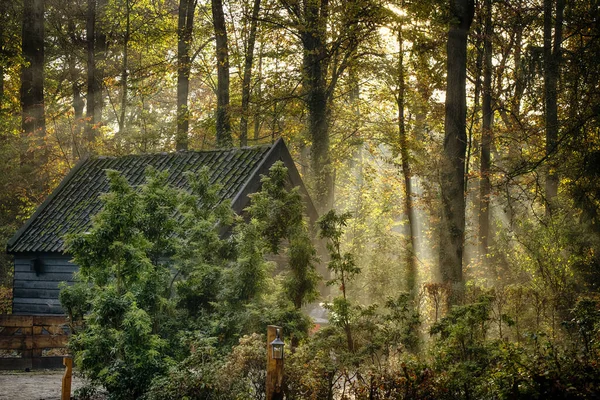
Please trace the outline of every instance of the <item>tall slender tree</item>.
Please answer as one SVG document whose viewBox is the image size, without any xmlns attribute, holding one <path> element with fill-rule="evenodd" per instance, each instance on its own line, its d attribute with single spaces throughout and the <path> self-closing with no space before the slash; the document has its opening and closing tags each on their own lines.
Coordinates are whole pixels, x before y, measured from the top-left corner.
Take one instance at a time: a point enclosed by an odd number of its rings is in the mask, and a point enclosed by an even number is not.
<svg viewBox="0 0 600 400">
<path fill-rule="evenodd" d="M 256 39 L 261 0 L 254 0 L 247 43 L 246 42 L 244 69 L 242 87 L 242 96 L 240 126 L 240 146 L 246 146 L 248 137 L 248 121 L 251 86 L 252 69 L 254 58 L 255 43 Z"/>
<path fill-rule="evenodd" d="M 216 44 L 217 68 L 217 99 L 216 122 L 216 141 L 217 147 L 228 147 L 232 145 L 230 110 L 230 98 L 229 87 L 230 89 L 229 55 L 227 31 L 222 0 L 211 0 L 211 4 Z"/>
<path fill-rule="evenodd" d="M 445 106 L 445 133 L 440 180 L 442 201 L 439 259 L 441 277 L 444 282 L 461 283 L 463 278 L 462 271 L 462 260 L 464 244 L 465 218 L 465 160 L 467 140 L 466 131 L 466 76 L 467 54 L 467 40 L 474 13 L 474 0 L 450 0 L 450 19 L 447 43 L 447 84 Z"/>
<path fill-rule="evenodd" d="M 552 203 L 558 192 L 558 185 L 559 179 L 556 171 L 555 154 L 557 150 L 559 125 L 558 116 L 558 109 L 557 94 L 559 74 L 560 70 L 563 16 L 565 5 L 565 0 L 544 0 L 544 93 L 545 115 L 546 155 L 549 159 L 547 166 L 546 181 L 545 186 L 546 208 L 547 215 L 551 213 Z M 556 13 L 553 15 L 553 7 Z"/>
<path fill-rule="evenodd" d="M 330 155 L 329 118 L 330 110 L 328 103 L 327 72 L 327 41 L 326 32 L 329 15 L 329 0 L 306 0 L 304 4 L 303 16 L 304 22 L 304 28 L 301 33 L 303 48 L 303 75 L 306 94 L 306 102 L 308 113 L 308 122 L 307 129 L 312 142 L 311 153 L 311 167 L 315 183 L 316 204 L 320 204 L 323 212 L 332 207 L 333 177 Z"/>
<path fill-rule="evenodd" d="M 87 123 L 85 129 L 85 138 L 87 150 L 90 151 L 92 144 L 96 139 L 98 126 L 102 123 L 103 101 L 104 62 L 107 45 L 106 30 L 104 24 L 104 18 L 107 0 L 88 0 L 87 6 L 86 25 L 87 63 L 87 83 L 86 106 L 86 117 Z"/>
<path fill-rule="evenodd" d="M 356 51 L 360 45 L 376 31 L 374 27 L 381 20 L 375 3 L 354 0 L 343 2 L 339 9 L 327 0 L 281 1 L 301 41 L 303 61 L 302 70 L 302 81 L 307 114 L 306 130 L 312 143 L 310 151 L 310 163 L 313 179 L 315 200 L 322 212 L 328 210 L 333 206 L 333 170 L 330 152 L 330 133 L 332 102 L 339 81 L 360 54 Z M 343 21 L 341 28 L 335 30 L 338 34 L 334 35 L 332 30 L 328 30 L 329 25 L 339 23 Z M 341 14 L 333 14 L 334 10 Z"/>
<path fill-rule="evenodd" d="M 406 217 L 408 234 L 408 243 L 406 255 L 406 289 L 413 295 L 415 294 L 417 274 L 416 255 L 416 241 L 417 237 L 415 215 L 413 204 L 413 192 L 411 176 L 410 158 L 409 153 L 405 110 L 406 98 L 406 67 L 405 65 L 403 27 L 401 22 L 398 28 L 398 42 L 399 46 L 398 67 L 398 91 L 396 96 L 396 100 L 398 113 L 398 141 L 401 160 L 401 167 L 404 183 L 404 213 Z"/>
<path fill-rule="evenodd" d="M 195 11 L 198 0 L 180 0 L 179 4 L 178 23 L 178 31 L 177 66 L 178 70 L 177 93 L 177 122 L 176 145 L 176 150 L 187 150 L 188 146 L 189 116 L 188 100 L 189 92 L 189 83 L 191 67 L 191 61 L 190 50 L 191 46 Z"/>
<path fill-rule="evenodd" d="M 490 231 L 490 204 L 491 186 L 490 181 L 491 151 L 493 115 L 492 104 L 492 37 L 493 33 L 492 18 L 492 0 L 485 0 L 484 5 L 484 12 L 483 65 L 482 114 L 483 115 L 480 166 L 480 196 L 479 219 L 479 236 L 482 256 L 486 255 L 488 250 Z"/>
<path fill-rule="evenodd" d="M 128 62 L 129 58 L 129 44 L 131 37 L 131 17 L 132 5 L 130 0 L 125 0 L 125 30 L 123 38 L 123 46 L 121 70 L 121 100 L 120 115 L 118 119 L 118 134 L 122 135 L 124 132 L 128 100 L 129 66 Z"/>
<path fill-rule="evenodd" d="M 23 5 L 22 36 L 22 53 L 24 60 L 24 65 L 22 69 L 21 82 L 22 130 L 25 137 L 25 142 L 27 146 L 21 154 L 22 164 L 35 168 L 43 166 L 47 161 L 48 156 L 45 144 L 46 129 L 45 120 L 44 87 L 44 0 L 24 0 Z M 38 171 L 30 170 L 34 189 L 42 191 L 47 188 L 47 181 Z"/>
<path fill-rule="evenodd" d="M 78 55 L 75 51 L 74 46 L 72 46 L 72 51 L 67 57 L 70 78 L 72 91 L 74 116 L 74 122 L 72 132 L 72 155 L 74 159 L 79 158 L 79 144 L 81 133 L 83 126 L 83 114 L 85 103 L 82 93 L 82 87 L 81 72 L 78 66 L 77 59 Z M 68 20 L 67 27 L 69 40 L 71 45 L 74 45 L 78 43 L 75 24 L 72 18 Z"/>
<path fill-rule="evenodd" d="M 0 0 L 0 58 L 1 56 L 0 63 L 0 115 L 2 115 L 4 108 L 4 79 L 6 52 L 6 35 L 5 31 L 6 27 L 6 15 L 8 8 L 8 0 Z"/>
</svg>

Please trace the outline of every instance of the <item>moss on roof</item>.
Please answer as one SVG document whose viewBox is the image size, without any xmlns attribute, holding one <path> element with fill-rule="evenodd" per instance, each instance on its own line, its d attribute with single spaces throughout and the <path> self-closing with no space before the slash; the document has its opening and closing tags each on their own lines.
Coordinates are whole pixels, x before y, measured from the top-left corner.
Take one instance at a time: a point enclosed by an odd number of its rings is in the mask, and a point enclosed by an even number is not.
<svg viewBox="0 0 600 400">
<path fill-rule="evenodd" d="M 198 152 L 192 151 L 169 153 L 90 158 L 80 162 L 47 199 L 25 225 L 9 242 L 7 250 L 12 253 L 19 252 L 64 252 L 64 234 L 86 231 L 91 223 L 91 217 L 97 213 L 102 206 L 99 195 L 108 191 L 108 182 L 105 171 L 109 169 L 120 171 L 132 186 L 144 183 L 146 167 L 151 166 L 160 171 L 168 171 L 168 180 L 170 184 L 184 189 L 188 186 L 184 173 L 188 171 L 197 172 L 204 166 L 208 167 L 211 175 L 211 182 L 223 185 L 220 194 L 222 199 L 233 199 L 241 193 L 249 180 L 256 179 L 256 170 L 273 145 Z"/>
</svg>

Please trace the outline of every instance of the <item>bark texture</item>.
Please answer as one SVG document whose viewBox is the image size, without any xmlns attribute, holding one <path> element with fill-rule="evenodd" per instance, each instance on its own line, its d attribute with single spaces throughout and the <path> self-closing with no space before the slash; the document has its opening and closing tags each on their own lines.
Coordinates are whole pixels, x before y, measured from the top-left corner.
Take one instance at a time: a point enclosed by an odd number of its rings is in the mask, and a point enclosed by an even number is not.
<svg viewBox="0 0 600 400">
<path fill-rule="evenodd" d="M 445 108 L 445 135 L 440 178 L 441 182 L 442 208 L 440 238 L 440 251 L 439 258 L 441 279 L 445 282 L 462 283 L 462 260 L 464 244 L 465 216 L 465 160 L 467 140 L 466 131 L 466 88 L 467 39 L 474 12 L 474 0 L 451 0 L 450 5 L 452 17 L 448 33 L 447 50 L 447 84 Z"/>
<path fill-rule="evenodd" d="M 481 255 L 485 257 L 488 251 L 490 232 L 490 203 L 491 185 L 490 180 L 492 127 L 493 121 L 492 98 L 492 36 L 493 32 L 492 21 L 492 0 L 485 0 L 484 9 L 485 15 L 483 67 L 483 83 L 482 116 L 483 114 L 480 165 L 480 198 L 479 221 L 479 234 Z"/>
<path fill-rule="evenodd" d="M 229 110 L 230 106 L 229 93 L 230 80 L 229 69 L 229 61 L 228 42 L 226 26 L 222 0 L 211 0 L 213 23 L 216 41 L 217 69 L 217 100 L 216 123 L 216 141 L 217 147 L 230 147 L 232 144 L 230 114 Z"/>
<path fill-rule="evenodd" d="M 178 70 L 177 93 L 177 121 L 176 144 L 176 150 L 188 150 L 189 114 L 188 100 L 189 94 L 189 83 L 191 64 L 190 50 L 191 46 L 195 11 L 197 3 L 197 0 L 180 0 L 179 4 L 178 25 Z"/>
<path fill-rule="evenodd" d="M 131 5 L 130 0 L 125 0 L 125 20 L 126 18 L 122 57 L 121 76 L 121 101 L 120 116 L 118 119 L 118 134 L 122 135 L 124 131 L 125 127 L 126 112 L 128 100 L 128 81 L 129 75 L 128 66 L 129 44 L 131 32 Z"/>
<path fill-rule="evenodd" d="M 402 26 L 400 26 L 398 35 L 399 49 L 398 76 L 398 93 L 397 97 L 398 119 L 398 129 L 399 147 L 401 159 L 401 166 L 404 183 L 404 213 L 407 219 L 408 241 L 406 251 L 406 289 L 411 295 L 415 295 L 417 277 L 416 254 L 416 226 L 413 202 L 413 193 L 411 177 L 410 159 L 406 126 L 405 109 L 405 96 L 406 92 L 405 71 L 403 40 L 403 35 Z"/>
<path fill-rule="evenodd" d="M 314 188 L 316 203 L 321 212 L 331 209 L 333 204 L 332 194 L 333 190 L 333 174 L 329 151 L 330 144 L 329 131 L 329 120 L 328 91 L 326 79 L 327 74 L 326 51 L 326 30 L 329 8 L 328 0 L 305 0 L 303 13 L 305 26 L 302 32 L 304 81 L 308 114 L 308 132 L 312 142 L 310 157 L 311 168 L 314 180 Z"/>
<path fill-rule="evenodd" d="M 257 29 L 261 0 L 254 0 L 250 25 L 250 29 L 245 54 L 244 69 L 242 87 L 242 96 L 240 126 L 240 146 L 246 146 L 248 138 L 248 125 L 249 107 L 251 87 L 251 82 L 252 70 Z"/>
</svg>

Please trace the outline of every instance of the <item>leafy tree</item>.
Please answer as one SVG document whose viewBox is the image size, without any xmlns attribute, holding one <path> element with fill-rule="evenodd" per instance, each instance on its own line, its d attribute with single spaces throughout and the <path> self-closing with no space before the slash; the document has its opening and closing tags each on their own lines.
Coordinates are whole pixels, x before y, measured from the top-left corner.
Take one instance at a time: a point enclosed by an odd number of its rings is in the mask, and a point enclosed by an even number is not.
<svg viewBox="0 0 600 400">
<path fill-rule="evenodd" d="M 75 354 L 76 362 L 93 383 L 104 385 L 112 398 L 127 399 L 140 398 L 155 375 L 165 371 L 166 340 L 161 336 L 160 317 L 169 298 L 168 284 L 170 275 L 168 264 L 160 260 L 159 254 L 168 236 L 172 233 L 173 217 L 177 200 L 176 192 L 165 186 L 167 176 L 150 170 L 148 174 L 148 182 L 139 193 L 127 183 L 126 179 L 114 171 L 109 171 L 110 192 L 103 197 L 104 207 L 96 216 L 91 231 L 68 238 L 68 247 L 80 269 L 78 275 L 79 281 L 72 287 L 64 287 L 60 297 L 72 317 L 78 315 L 72 306 L 77 303 L 89 305 L 89 313 L 85 317 L 85 325 L 80 331 L 74 332 L 70 344 Z"/>
<path fill-rule="evenodd" d="M 316 287 L 319 277 L 315 270 L 316 256 L 316 250 L 312 242 L 304 215 L 305 206 L 298 187 L 288 190 L 288 171 L 282 162 L 277 162 L 271 168 L 268 175 L 261 178 L 262 189 L 251 196 L 252 202 L 247 211 L 251 217 L 258 222 L 259 230 L 269 245 L 269 250 L 275 254 L 282 252 L 282 243 L 287 247 L 288 266 L 283 284 L 286 297 L 298 310 L 304 305 L 314 300 L 318 294 Z"/>
<path fill-rule="evenodd" d="M 474 303 L 455 307 L 429 330 L 431 334 L 440 334 L 440 340 L 436 359 L 437 367 L 448 374 L 447 387 L 451 390 L 447 394 L 448 398 L 479 398 L 476 389 L 489 361 L 489 350 L 485 339 L 489 328 L 489 317 L 491 301 L 489 297 L 483 296 Z"/>
<path fill-rule="evenodd" d="M 352 336 L 351 319 L 352 321 L 352 305 L 346 295 L 347 291 L 347 286 L 351 281 L 361 270 L 355 266 L 354 256 L 350 253 L 343 253 L 341 249 L 343 230 L 351 214 L 347 213 L 339 215 L 332 210 L 319 219 L 319 234 L 321 238 L 327 239 L 327 248 L 329 252 L 329 258 L 328 267 L 333 274 L 333 278 L 328 283 L 328 285 L 339 285 L 341 296 L 334 297 L 333 302 L 330 306 L 332 314 L 332 322 L 342 327 L 345 331 L 347 343 L 346 344 L 349 351 L 353 352 L 355 348 Z"/>
</svg>

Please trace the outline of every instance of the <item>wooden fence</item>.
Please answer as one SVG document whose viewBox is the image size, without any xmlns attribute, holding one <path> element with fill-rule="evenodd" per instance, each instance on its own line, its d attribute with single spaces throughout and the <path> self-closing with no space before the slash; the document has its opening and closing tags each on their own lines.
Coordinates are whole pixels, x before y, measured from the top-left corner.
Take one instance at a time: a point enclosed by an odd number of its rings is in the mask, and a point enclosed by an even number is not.
<svg viewBox="0 0 600 400">
<path fill-rule="evenodd" d="M 69 330 L 65 316 L 4 315 L 0 315 L 0 370 L 13 370 L 57 368 L 63 368 L 63 357 L 66 351 Z"/>
</svg>

